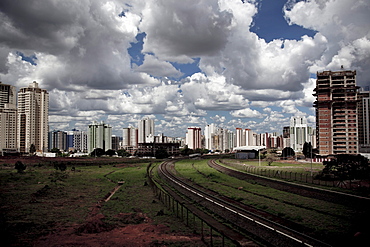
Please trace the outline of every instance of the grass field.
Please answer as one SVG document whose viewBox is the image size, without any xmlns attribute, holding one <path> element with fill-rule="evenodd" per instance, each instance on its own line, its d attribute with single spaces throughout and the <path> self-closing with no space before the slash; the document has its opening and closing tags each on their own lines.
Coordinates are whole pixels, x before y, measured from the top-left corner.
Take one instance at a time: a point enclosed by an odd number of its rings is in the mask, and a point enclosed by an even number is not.
<svg viewBox="0 0 370 247">
<path fill-rule="evenodd" d="M 176 169 L 180 176 L 187 178 L 196 183 L 244 203 L 282 217 L 302 225 L 311 229 L 313 234 L 322 238 L 329 238 L 346 236 L 350 233 L 354 231 L 352 223 L 356 220 L 356 212 L 348 207 L 323 201 L 312 199 L 281 191 L 257 184 L 253 180 L 249 181 L 243 181 L 223 174 L 211 168 L 207 164 L 207 160 L 183 160 L 176 163 Z M 304 172 L 304 164 L 299 164 L 296 170 L 300 170 Z M 281 164 L 280 167 L 286 166 Z"/>
<path fill-rule="evenodd" d="M 152 190 L 146 183 L 146 171 L 147 163 L 138 164 L 76 166 L 73 172 L 68 166 L 65 172 L 58 171 L 49 165 L 29 165 L 24 173 L 19 173 L 10 165 L 2 165 L 0 172 L 0 226 L 2 237 L 2 246 L 33 246 L 33 242 L 41 236 L 53 233 L 62 228 L 73 227 L 86 221 L 93 207 L 100 201 L 116 186 L 118 181 L 125 181 L 109 201 L 102 203 L 101 212 L 105 217 L 103 222 L 109 226 L 118 227 L 142 222 L 142 218 L 134 216 L 138 214 L 144 215 L 152 220 L 154 225 L 162 224 L 168 226 L 168 233 L 174 232 L 191 233 L 190 229 L 183 224 L 154 197 Z M 133 217 L 117 217 L 117 215 L 128 213 Z M 159 216 L 157 212 L 163 212 Z"/>
</svg>

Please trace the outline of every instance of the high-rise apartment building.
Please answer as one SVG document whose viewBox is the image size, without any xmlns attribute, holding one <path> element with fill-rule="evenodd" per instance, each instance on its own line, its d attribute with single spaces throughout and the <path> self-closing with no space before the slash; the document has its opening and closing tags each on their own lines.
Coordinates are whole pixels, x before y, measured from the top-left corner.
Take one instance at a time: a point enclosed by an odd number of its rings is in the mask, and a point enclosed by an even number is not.
<svg viewBox="0 0 370 247">
<path fill-rule="evenodd" d="M 120 142 L 121 144 L 121 137 L 113 135 L 112 136 L 112 150 L 117 151 L 121 148 Z"/>
<path fill-rule="evenodd" d="M 11 85 L 3 84 L 0 81 L 0 152 L 17 152 L 17 119 L 16 98 L 16 91 L 15 87 Z"/>
<path fill-rule="evenodd" d="M 317 97 L 314 106 L 316 109 L 316 129 L 317 147 L 319 151 L 319 155 L 354 154 L 358 153 L 358 116 L 357 108 L 358 100 L 358 87 L 356 85 L 356 71 L 338 71 L 334 72 L 330 71 L 317 72 L 316 89 L 315 87 L 313 95 Z"/>
<path fill-rule="evenodd" d="M 47 151 L 48 145 L 48 118 L 49 96 L 47 91 L 38 87 L 38 83 L 34 81 L 33 83 L 30 83 L 28 87 L 21 88 L 18 93 L 18 104 L 17 135 L 17 143 L 19 151 L 23 153 L 28 153 L 32 143 L 38 152 L 43 152 Z"/>
<path fill-rule="evenodd" d="M 1 81 L 0 83 L 0 109 L 3 109 L 6 103 L 7 104 L 11 104 L 16 105 L 16 90 L 14 86 L 5 84 L 4 85 Z"/>
<path fill-rule="evenodd" d="M 291 117 L 290 124 L 290 147 L 296 152 L 300 152 L 303 150 L 303 146 L 305 142 L 310 142 L 310 133 L 312 136 L 312 128 L 307 125 L 307 119 L 304 117 Z"/>
<path fill-rule="evenodd" d="M 123 128 L 122 145 L 124 148 L 128 147 L 132 147 L 136 148 L 138 143 L 138 129 L 133 127 L 129 127 L 127 128 Z"/>
<path fill-rule="evenodd" d="M 234 149 L 235 145 L 235 133 L 231 130 L 225 129 L 223 133 L 224 137 L 223 139 L 224 143 L 224 150 L 232 151 Z"/>
<path fill-rule="evenodd" d="M 59 131 L 54 130 L 54 131 L 49 132 L 49 142 L 48 149 L 51 150 L 55 148 L 56 148 L 63 152 L 64 151 L 68 151 L 67 144 L 67 132 L 63 131 Z"/>
<path fill-rule="evenodd" d="M 94 121 L 93 123 L 88 126 L 88 152 L 91 153 L 95 149 L 100 148 L 106 151 L 110 149 L 112 149 L 112 127 L 108 125 L 103 122 L 99 123 Z"/>
<path fill-rule="evenodd" d="M 201 128 L 195 127 L 189 127 L 186 134 L 186 144 L 187 144 L 189 149 L 193 149 L 194 150 L 202 147 L 201 144 L 201 138 L 202 140 L 201 133 Z"/>
<path fill-rule="evenodd" d="M 86 131 L 81 131 L 74 129 L 71 131 L 67 131 L 67 149 L 70 151 L 84 152 L 88 152 L 88 136 Z"/>
<path fill-rule="evenodd" d="M 150 135 L 154 136 L 155 134 L 154 124 L 154 120 L 147 117 L 140 120 L 138 122 L 138 143 L 145 143 L 148 141 L 146 140 Z"/>
<path fill-rule="evenodd" d="M 238 147 L 245 146 L 245 142 L 243 138 L 243 129 L 241 128 L 236 128 L 235 146 Z"/>
<path fill-rule="evenodd" d="M 253 131 L 250 129 L 248 129 L 236 128 L 236 147 L 257 145 L 256 144 L 256 140 L 255 140 Z"/>
<path fill-rule="evenodd" d="M 213 150 L 215 149 L 213 145 L 212 144 L 212 136 L 215 134 L 216 130 L 216 126 L 212 123 L 213 124 L 206 125 L 205 128 L 204 132 L 205 144 L 205 148 L 209 150 Z"/>
</svg>

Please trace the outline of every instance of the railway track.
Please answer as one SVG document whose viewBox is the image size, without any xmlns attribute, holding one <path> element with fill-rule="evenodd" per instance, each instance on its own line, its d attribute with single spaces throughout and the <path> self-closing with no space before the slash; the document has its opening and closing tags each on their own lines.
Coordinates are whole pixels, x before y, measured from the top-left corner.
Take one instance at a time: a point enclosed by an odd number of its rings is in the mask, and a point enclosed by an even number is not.
<svg viewBox="0 0 370 247">
<path fill-rule="evenodd" d="M 174 174 L 174 164 L 169 162 L 164 162 L 158 167 L 158 171 L 165 180 L 173 187 L 192 201 L 200 205 L 220 218 L 232 225 L 236 229 L 248 236 L 252 235 L 264 245 L 269 246 L 330 246 L 330 245 L 290 228 L 263 217 L 248 210 L 240 206 L 240 204 L 219 195 L 213 191 L 210 191 L 190 183 L 186 179 L 180 178 Z"/>
</svg>

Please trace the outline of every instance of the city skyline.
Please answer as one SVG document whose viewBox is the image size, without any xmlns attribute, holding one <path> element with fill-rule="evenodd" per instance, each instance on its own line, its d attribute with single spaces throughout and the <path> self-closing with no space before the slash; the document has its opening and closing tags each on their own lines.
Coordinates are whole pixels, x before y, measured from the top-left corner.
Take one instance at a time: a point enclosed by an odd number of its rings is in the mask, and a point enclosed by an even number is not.
<svg viewBox="0 0 370 247">
<path fill-rule="evenodd" d="M 113 127 L 113 134 L 120 135 L 123 128 L 133 126 L 145 116 L 155 119 L 156 134 L 163 133 L 168 136 L 184 136 L 187 128 L 193 126 L 203 127 L 213 123 L 226 129 L 248 128 L 260 133 L 282 132 L 283 127 L 288 126 L 291 116 L 305 116 L 310 127 L 315 126 L 314 95 L 316 73 L 327 70 L 357 70 L 357 86 L 366 87 L 370 85 L 370 19 L 369 15 L 370 5 L 369 1 L 258 1 L 162 1 L 103 1 L 54 2 L 34 0 L 19 4 L 5 0 L 0 3 L 0 18 L 4 24 L 0 28 L 0 81 L 21 88 L 35 80 L 48 91 L 50 100 L 49 119 L 50 129 L 70 130 L 74 128 L 83 130 L 93 121 L 105 121 Z"/>
</svg>

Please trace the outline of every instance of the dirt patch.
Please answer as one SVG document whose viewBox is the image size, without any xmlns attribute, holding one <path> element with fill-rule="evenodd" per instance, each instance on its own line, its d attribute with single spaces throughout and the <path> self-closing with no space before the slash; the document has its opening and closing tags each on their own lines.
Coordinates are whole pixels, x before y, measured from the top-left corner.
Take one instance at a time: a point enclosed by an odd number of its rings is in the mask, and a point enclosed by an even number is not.
<svg viewBox="0 0 370 247">
<path fill-rule="evenodd" d="M 150 223 L 130 224 L 126 226 L 108 229 L 110 228 L 101 220 L 105 217 L 101 215 L 93 219 L 91 219 L 83 224 L 78 226 L 73 226 L 65 228 L 60 228 L 53 233 L 41 238 L 33 245 L 37 247 L 84 246 L 89 247 L 108 246 L 112 247 L 119 246 L 140 246 L 144 247 L 161 246 L 170 246 L 173 244 L 185 246 L 205 246 L 198 235 L 190 236 L 172 233 L 168 227 L 164 225 L 154 225 Z M 124 218 L 135 218 L 138 216 L 129 216 L 126 213 Z"/>
<path fill-rule="evenodd" d="M 40 238 L 35 242 L 33 246 L 38 247 L 50 247 L 73 246 L 96 247 L 106 246 L 113 247 L 118 246 L 123 247 L 127 246 L 134 247 L 138 246 L 143 247 L 166 246 L 205 246 L 199 235 L 184 235 L 177 233 L 173 233 L 170 228 L 164 225 L 159 225 L 153 224 L 153 220 L 151 219 L 138 208 L 133 208 L 131 213 L 120 213 L 114 217 L 119 221 L 115 226 L 105 222 L 105 217 L 101 212 L 102 204 L 108 200 L 104 199 L 114 194 L 115 190 L 113 190 L 103 199 L 90 208 L 90 212 L 85 222 L 81 224 L 57 229 L 50 234 Z M 42 192 L 47 189 L 41 189 Z"/>
</svg>

